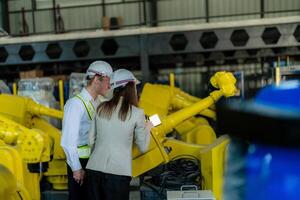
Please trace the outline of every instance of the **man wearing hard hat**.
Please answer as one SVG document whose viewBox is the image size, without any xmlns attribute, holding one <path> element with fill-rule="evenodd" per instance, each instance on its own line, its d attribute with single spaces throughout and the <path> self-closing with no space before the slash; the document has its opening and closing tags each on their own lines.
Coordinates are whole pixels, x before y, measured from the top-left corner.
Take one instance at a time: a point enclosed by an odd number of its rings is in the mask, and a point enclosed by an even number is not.
<svg viewBox="0 0 300 200">
<path fill-rule="evenodd" d="M 86 73 L 88 82 L 86 87 L 78 94 L 67 101 L 64 108 L 64 113 L 62 129 L 61 145 L 63 148 L 67 158 L 68 183 L 69 199 L 74 200 L 85 199 L 87 192 L 87 185 L 84 181 L 85 173 L 85 169 L 90 153 L 90 148 L 88 145 L 88 132 L 97 107 L 97 99 L 98 95 L 105 95 L 110 88 L 110 78 L 113 72 L 112 67 L 107 63 L 103 61 L 94 61 L 89 67 Z"/>
</svg>

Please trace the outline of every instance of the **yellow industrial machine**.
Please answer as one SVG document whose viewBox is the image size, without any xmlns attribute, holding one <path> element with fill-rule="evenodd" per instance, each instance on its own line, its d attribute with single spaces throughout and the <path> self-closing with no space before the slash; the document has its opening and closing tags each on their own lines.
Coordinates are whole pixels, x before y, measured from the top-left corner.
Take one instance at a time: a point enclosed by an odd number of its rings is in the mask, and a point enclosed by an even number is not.
<svg viewBox="0 0 300 200">
<path fill-rule="evenodd" d="M 150 116 L 154 114 L 158 114 L 162 117 L 172 113 L 186 107 L 191 105 L 201 100 L 200 98 L 192 96 L 175 87 L 174 84 L 174 76 L 172 73 L 170 76 L 170 86 L 166 85 L 150 84 L 146 84 L 143 89 L 143 101 L 140 102 L 140 106 L 145 110 L 146 115 Z M 198 113 L 197 117 L 193 116 L 186 120 L 178 124 L 174 129 L 180 136 L 181 140 L 189 143 L 198 144 L 210 144 L 216 139 L 216 135 L 213 129 L 209 124 L 208 119 L 216 120 L 216 114 L 214 110 L 214 104 L 209 107 Z M 216 84 L 216 74 L 212 80 L 212 84 Z M 218 73 L 219 75 L 223 73 Z M 157 101 L 152 101 L 155 99 Z"/>
<path fill-rule="evenodd" d="M 60 131 L 43 119 L 42 115 L 58 118 L 62 120 L 63 112 L 52 109 L 36 103 L 29 98 L 10 95 L 0 94 L 0 101 L 1 105 L 0 112 L 0 176 L 0 181 L 1 187 L 4 191 L 0 192 L 0 195 L 6 195 L 4 199 L 18 199 L 16 197 L 21 196 L 21 199 L 29 199 L 36 200 L 40 199 L 40 181 L 42 176 L 46 176 L 48 181 L 53 184 L 53 189 L 66 189 L 67 185 L 65 156 L 60 144 Z M 11 173 L 6 173 L 8 169 Z"/>
<path fill-rule="evenodd" d="M 193 117 L 198 114 L 215 119 L 215 113 L 212 108 L 215 102 L 223 96 L 228 97 L 232 96 L 236 93 L 235 79 L 231 73 L 223 72 L 218 72 L 211 79 L 211 83 L 217 90 L 210 93 L 207 98 L 201 99 L 191 96 L 174 87 L 146 84 L 140 99 L 140 106 L 145 109 L 146 115 L 158 114 L 161 118 L 162 124 L 152 129 L 150 146 L 147 152 L 143 154 L 139 153 L 135 147 L 133 150 L 133 176 L 138 176 L 162 164 L 165 164 L 179 156 L 191 155 L 197 158 L 201 161 L 201 171 L 204 178 L 204 189 L 211 189 L 217 198 L 221 200 L 221 190 L 223 170 L 223 163 L 225 155 L 225 151 L 228 141 L 228 137 L 222 137 L 215 139 L 215 135 L 213 130 L 205 119 Z M 67 185 L 65 157 L 64 153 L 60 145 L 60 131 L 51 125 L 40 116 L 44 115 L 61 119 L 64 114 L 60 111 L 52 109 L 35 103 L 28 98 L 1 94 L 0 99 L 0 147 L 0 199 L 21 199 L 40 200 L 40 190 L 39 186 L 40 180 L 44 175 L 48 181 L 53 184 L 53 189 L 66 189 Z M 170 133 L 176 129 L 184 137 L 186 141 L 191 140 L 191 143 L 171 138 L 166 135 Z M 196 140 L 188 137 L 194 137 L 198 138 Z M 206 134 L 198 136 L 201 132 Z M 155 90 L 159 94 L 152 92 Z"/>
<path fill-rule="evenodd" d="M 140 100 L 140 105 L 145 111 L 146 115 L 158 114 L 162 120 L 162 124 L 156 127 L 151 130 L 151 142 L 148 151 L 144 154 L 139 154 L 137 150 L 134 148 L 133 171 L 133 175 L 138 176 L 161 164 L 167 163 L 171 160 L 181 155 L 184 156 L 191 155 L 201 160 L 201 171 L 204 178 L 204 189 L 211 189 L 217 198 L 221 200 L 222 182 L 225 153 L 226 147 L 228 143 L 228 138 L 224 136 L 217 139 L 210 144 L 191 144 L 171 138 L 166 137 L 167 134 L 172 132 L 179 124 L 199 113 L 213 117 L 214 117 L 214 112 L 208 109 L 210 107 L 223 96 L 228 97 L 235 95 L 237 89 L 235 85 L 236 80 L 232 74 L 227 72 L 218 72 L 210 80 L 212 85 L 218 90 L 211 92 L 208 97 L 200 100 L 196 99 L 196 103 L 192 104 L 189 96 L 174 88 L 169 89 L 165 86 L 146 84 L 143 90 Z M 170 105 L 180 105 L 173 102 L 180 102 L 185 102 L 181 104 L 181 109 L 170 114 L 168 114 Z M 205 121 L 202 124 L 207 125 Z"/>
</svg>

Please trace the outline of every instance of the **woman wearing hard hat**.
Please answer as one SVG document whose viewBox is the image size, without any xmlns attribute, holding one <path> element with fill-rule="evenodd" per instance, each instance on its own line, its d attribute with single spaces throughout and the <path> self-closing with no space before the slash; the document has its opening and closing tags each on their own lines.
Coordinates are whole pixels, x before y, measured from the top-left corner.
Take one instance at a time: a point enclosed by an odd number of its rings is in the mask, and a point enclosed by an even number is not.
<svg viewBox="0 0 300 200">
<path fill-rule="evenodd" d="M 89 199 L 120 200 L 124 200 L 129 199 L 129 186 L 132 174 L 132 150 L 133 138 L 138 147 L 141 152 L 146 152 L 150 141 L 150 130 L 152 126 L 151 122 L 145 122 L 145 118 L 144 111 L 138 107 L 138 102 L 136 86 L 139 82 L 130 71 L 124 69 L 120 69 L 114 72 L 111 83 L 111 87 L 114 90 L 112 99 L 101 104 L 97 109 L 97 113 L 89 132 L 90 145 L 92 149 L 91 155 L 87 165 L 87 170 L 89 194 Z"/>
</svg>

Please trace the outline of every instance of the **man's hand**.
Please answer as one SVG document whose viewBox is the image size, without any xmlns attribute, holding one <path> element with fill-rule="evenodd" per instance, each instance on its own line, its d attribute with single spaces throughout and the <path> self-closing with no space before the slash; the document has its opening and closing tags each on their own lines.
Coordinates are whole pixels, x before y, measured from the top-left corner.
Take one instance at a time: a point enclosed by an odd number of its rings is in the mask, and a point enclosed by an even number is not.
<svg viewBox="0 0 300 200">
<path fill-rule="evenodd" d="M 79 169 L 81 170 L 73 171 L 73 177 L 75 181 L 81 185 L 82 185 L 85 177 L 85 171 L 83 169 Z"/>
</svg>

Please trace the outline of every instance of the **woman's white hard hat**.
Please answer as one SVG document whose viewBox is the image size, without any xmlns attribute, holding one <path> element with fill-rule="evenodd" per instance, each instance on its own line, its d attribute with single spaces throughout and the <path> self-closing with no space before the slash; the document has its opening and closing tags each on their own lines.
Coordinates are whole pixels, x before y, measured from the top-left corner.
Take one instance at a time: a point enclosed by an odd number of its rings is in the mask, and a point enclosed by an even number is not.
<svg viewBox="0 0 300 200">
<path fill-rule="evenodd" d="M 118 87 L 122 87 L 126 85 L 126 84 L 130 82 L 134 82 L 135 84 L 139 84 L 140 82 L 131 72 L 125 69 L 119 69 L 114 72 L 110 82 L 111 84 L 111 89 L 114 89 Z"/>
<path fill-rule="evenodd" d="M 96 61 L 92 63 L 91 63 L 88 68 L 86 74 L 88 76 L 93 76 L 97 75 L 111 77 L 113 73 L 113 71 L 111 65 L 109 63 L 102 61 Z"/>
</svg>

